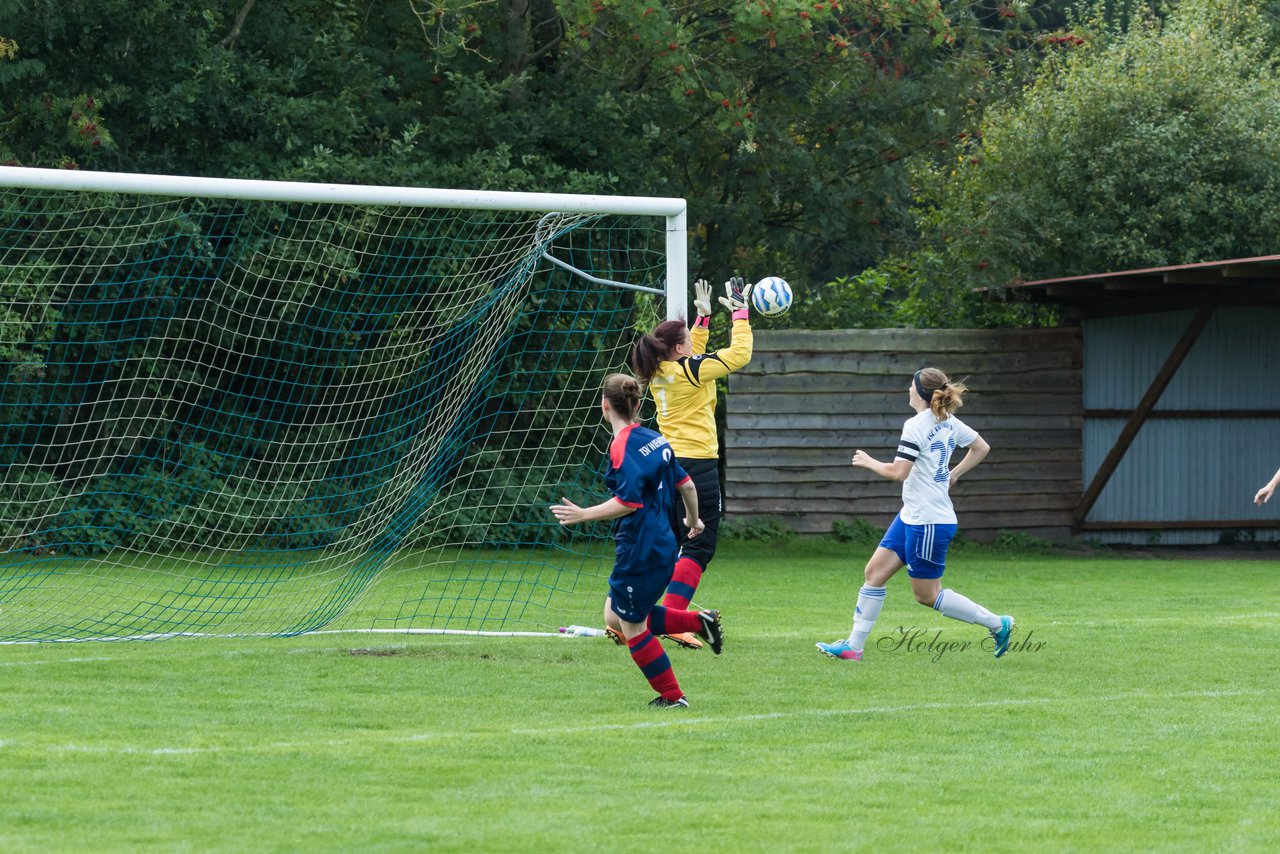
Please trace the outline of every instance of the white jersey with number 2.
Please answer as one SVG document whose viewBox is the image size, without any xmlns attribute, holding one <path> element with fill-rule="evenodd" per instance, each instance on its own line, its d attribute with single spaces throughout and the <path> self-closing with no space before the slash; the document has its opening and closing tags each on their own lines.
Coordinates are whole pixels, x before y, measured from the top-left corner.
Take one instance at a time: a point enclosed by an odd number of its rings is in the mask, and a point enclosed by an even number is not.
<svg viewBox="0 0 1280 854">
<path fill-rule="evenodd" d="M 903 485 L 903 508 L 900 515 L 904 523 L 916 525 L 931 524 L 954 524 L 958 521 L 949 495 L 951 458 L 956 447 L 967 448 L 980 435 L 953 415 L 940 422 L 928 408 L 905 422 L 895 457 L 912 461 L 912 468 Z"/>
</svg>

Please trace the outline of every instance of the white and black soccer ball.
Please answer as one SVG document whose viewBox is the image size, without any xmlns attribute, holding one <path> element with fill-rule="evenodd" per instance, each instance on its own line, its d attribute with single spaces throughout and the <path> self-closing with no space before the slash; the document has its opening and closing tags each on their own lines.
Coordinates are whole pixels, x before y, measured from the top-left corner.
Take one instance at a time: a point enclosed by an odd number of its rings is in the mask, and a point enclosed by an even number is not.
<svg viewBox="0 0 1280 854">
<path fill-rule="evenodd" d="M 780 277 L 770 276 L 761 280 L 754 285 L 751 292 L 751 301 L 756 311 L 767 317 L 777 317 L 787 312 L 791 307 L 793 300 L 793 293 L 788 283 Z"/>
</svg>

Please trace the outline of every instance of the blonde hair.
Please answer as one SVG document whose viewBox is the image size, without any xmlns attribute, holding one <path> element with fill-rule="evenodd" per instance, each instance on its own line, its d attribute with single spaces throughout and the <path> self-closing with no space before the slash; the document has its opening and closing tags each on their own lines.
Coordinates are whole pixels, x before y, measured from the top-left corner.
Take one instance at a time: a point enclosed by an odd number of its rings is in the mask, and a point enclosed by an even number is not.
<svg viewBox="0 0 1280 854">
<path fill-rule="evenodd" d="M 942 421 L 957 411 L 963 404 L 963 396 L 968 390 L 963 381 L 952 381 L 938 368 L 927 367 L 917 371 L 913 378 L 918 391 L 938 421 Z"/>
</svg>

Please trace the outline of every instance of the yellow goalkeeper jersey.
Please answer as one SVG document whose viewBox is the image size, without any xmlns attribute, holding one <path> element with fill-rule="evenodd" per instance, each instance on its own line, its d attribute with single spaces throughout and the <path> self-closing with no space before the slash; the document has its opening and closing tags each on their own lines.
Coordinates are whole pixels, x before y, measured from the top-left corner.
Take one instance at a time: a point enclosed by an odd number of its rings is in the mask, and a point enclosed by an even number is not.
<svg viewBox="0 0 1280 854">
<path fill-rule="evenodd" d="M 673 361 L 663 361 L 648 385 L 656 406 L 659 431 L 668 441 L 678 457 L 697 459 L 715 459 L 719 455 L 714 411 L 716 404 L 716 380 L 744 366 L 750 361 L 753 351 L 753 337 L 749 320 L 733 321 L 731 345 L 709 354 L 705 353 L 709 333 L 706 328 L 695 325 L 691 331 L 693 355 Z"/>
</svg>

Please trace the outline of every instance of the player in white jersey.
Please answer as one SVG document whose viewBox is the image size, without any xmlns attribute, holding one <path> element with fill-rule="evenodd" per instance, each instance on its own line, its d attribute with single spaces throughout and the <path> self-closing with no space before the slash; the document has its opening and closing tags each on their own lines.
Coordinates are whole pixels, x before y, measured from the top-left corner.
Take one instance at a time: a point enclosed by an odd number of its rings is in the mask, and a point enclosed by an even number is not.
<svg viewBox="0 0 1280 854">
<path fill-rule="evenodd" d="M 950 484 L 980 463 L 991 449 L 978 433 L 954 416 L 968 388 L 934 368 L 923 368 L 914 374 L 908 389 L 909 403 L 917 414 L 905 423 L 893 462 L 885 463 L 858 449 L 852 459 L 853 466 L 866 468 L 886 479 L 903 482 L 903 506 L 866 565 L 850 635 L 845 639 L 815 645 L 825 655 L 848 661 L 862 660 L 864 646 L 883 605 L 887 581 L 905 565 L 917 601 L 957 620 L 983 626 L 991 633 L 996 658 L 1005 655 L 1015 623 L 1011 616 L 999 616 L 953 590 L 941 588 L 947 549 L 957 530 L 957 520 L 949 493 Z M 969 449 L 953 469 L 950 464 L 955 448 Z"/>
</svg>

